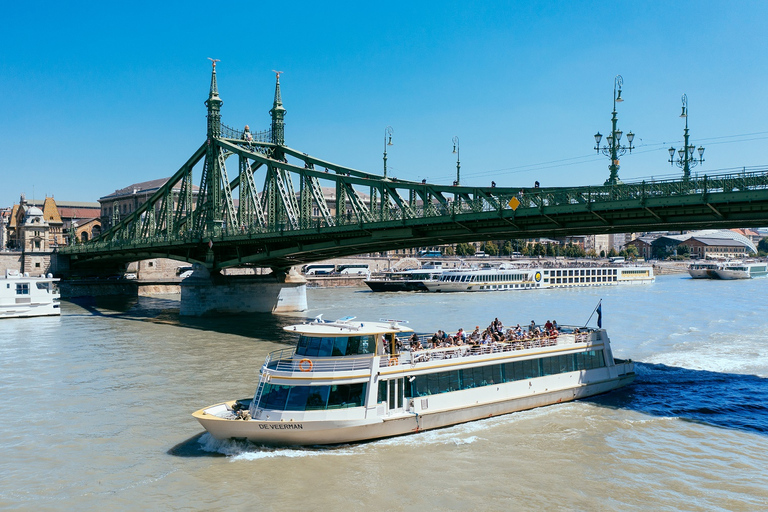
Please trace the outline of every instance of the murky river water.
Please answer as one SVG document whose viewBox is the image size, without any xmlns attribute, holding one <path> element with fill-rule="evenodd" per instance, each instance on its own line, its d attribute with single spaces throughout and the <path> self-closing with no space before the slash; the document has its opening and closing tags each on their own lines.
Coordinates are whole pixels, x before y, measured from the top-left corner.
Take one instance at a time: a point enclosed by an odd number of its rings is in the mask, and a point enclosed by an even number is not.
<svg viewBox="0 0 768 512">
<path fill-rule="evenodd" d="M 204 405 L 253 395 L 259 367 L 268 352 L 294 343 L 281 329 L 297 317 L 264 315 L 210 319 L 179 319 L 177 302 L 170 298 L 62 303 L 62 317 L 0 320 L 0 509 L 17 510 L 215 510 L 693 510 L 768 510 L 768 308 L 765 304 L 768 279 L 737 282 L 694 280 L 679 276 L 661 276 L 653 285 L 522 292 L 450 294 L 376 294 L 356 289 L 310 289 L 308 316 L 406 319 L 418 331 L 484 328 L 496 315 L 507 324 L 554 319 L 563 324 L 585 322 L 599 299 L 603 298 L 603 318 L 617 357 L 635 359 L 638 377 L 634 385 L 601 397 L 523 412 L 436 431 L 363 444 L 323 449 L 265 449 L 236 442 L 217 442 L 208 437 L 189 413 Z"/>
</svg>

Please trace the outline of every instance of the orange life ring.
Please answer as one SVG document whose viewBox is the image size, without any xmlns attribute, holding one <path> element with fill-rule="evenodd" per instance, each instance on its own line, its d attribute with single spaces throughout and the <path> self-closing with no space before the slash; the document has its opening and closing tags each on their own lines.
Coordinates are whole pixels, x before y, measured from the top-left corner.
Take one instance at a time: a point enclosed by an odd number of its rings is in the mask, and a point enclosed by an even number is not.
<svg viewBox="0 0 768 512">
<path fill-rule="evenodd" d="M 307 359 L 302 359 L 299 363 L 299 370 L 303 372 L 308 372 L 312 370 L 313 366 L 313 364 L 311 360 Z M 305 368 L 305 363 L 308 363 L 308 367 Z"/>
<path fill-rule="evenodd" d="M 398 360 L 396 356 L 395 358 L 394 356 L 389 359 L 389 366 L 393 366 L 398 364 Z"/>
</svg>

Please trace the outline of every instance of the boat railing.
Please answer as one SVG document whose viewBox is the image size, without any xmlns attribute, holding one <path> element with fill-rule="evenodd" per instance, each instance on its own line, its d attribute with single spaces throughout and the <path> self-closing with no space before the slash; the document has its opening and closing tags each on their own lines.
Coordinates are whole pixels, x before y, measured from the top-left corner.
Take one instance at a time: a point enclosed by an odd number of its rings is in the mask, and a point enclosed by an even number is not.
<svg viewBox="0 0 768 512">
<path fill-rule="evenodd" d="M 371 368 L 372 364 L 373 355 L 350 356 L 338 357 L 325 357 L 309 356 L 303 357 L 296 354 L 295 348 L 274 351 L 268 354 L 264 364 L 265 368 L 275 371 L 296 372 L 313 372 L 320 371 L 325 372 L 367 370 Z"/>
<path fill-rule="evenodd" d="M 572 345 L 594 341 L 597 335 L 596 331 L 589 329 L 574 332 L 574 327 L 565 327 L 566 332 L 561 332 L 555 336 L 542 335 L 525 338 L 474 344 L 470 341 L 462 345 L 453 345 L 445 347 L 412 349 L 411 339 L 399 339 L 403 348 L 401 353 L 381 358 L 380 366 L 384 367 L 407 363 L 413 363 L 473 356 L 478 356 L 496 353 L 518 351 L 535 348 Z M 420 346 L 431 346 L 431 335 L 418 335 Z"/>
</svg>

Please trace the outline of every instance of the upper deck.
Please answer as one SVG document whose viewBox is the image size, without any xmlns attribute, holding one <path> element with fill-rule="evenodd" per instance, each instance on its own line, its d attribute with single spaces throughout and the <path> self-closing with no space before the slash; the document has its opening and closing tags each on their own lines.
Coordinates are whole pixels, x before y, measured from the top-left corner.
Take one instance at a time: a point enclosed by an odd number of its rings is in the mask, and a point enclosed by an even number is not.
<svg viewBox="0 0 768 512">
<path fill-rule="evenodd" d="M 369 373 L 376 363 L 381 368 L 402 365 L 418 365 L 435 361 L 452 360 L 452 362 L 472 362 L 487 359 L 489 355 L 517 352 L 521 355 L 525 352 L 533 354 L 544 348 L 555 350 L 590 346 L 602 340 L 601 334 L 604 330 L 570 326 L 563 326 L 561 331 L 557 336 L 528 334 L 523 337 L 485 343 L 475 343 L 469 342 L 459 345 L 448 345 L 441 343 L 436 346 L 430 342 L 431 335 L 418 335 L 418 343 L 410 337 L 395 336 L 395 352 L 384 349 L 381 353 L 336 357 L 316 357 L 297 354 L 296 348 L 274 351 L 269 354 L 262 368 L 262 372 L 275 373 L 289 373 L 300 372 L 308 377 L 317 372 L 329 373 L 350 372 L 360 372 Z"/>
</svg>

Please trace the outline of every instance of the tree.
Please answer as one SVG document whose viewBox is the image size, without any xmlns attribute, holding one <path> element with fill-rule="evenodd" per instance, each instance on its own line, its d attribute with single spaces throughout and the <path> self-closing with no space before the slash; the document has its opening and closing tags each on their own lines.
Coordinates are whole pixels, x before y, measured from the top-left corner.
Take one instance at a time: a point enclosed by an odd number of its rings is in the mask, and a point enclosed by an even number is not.
<svg viewBox="0 0 768 512">
<path fill-rule="evenodd" d="M 597 258 L 597 256 L 598 256 L 596 251 L 593 247 L 586 252 L 586 256 L 590 258 Z"/>
<path fill-rule="evenodd" d="M 545 253 L 545 249 L 543 245 L 539 242 L 538 242 L 534 244 L 533 255 L 538 256 L 543 256 Z"/>
<path fill-rule="evenodd" d="M 475 254 L 476 250 L 474 245 L 466 243 L 460 243 L 456 245 L 456 254 L 459 256 L 471 256 Z"/>
<path fill-rule="evenodd" d="M 764 238 L 760 240 L 757 246 L 758 251 L 761 256 L 766 254 L 767 252 L 768 254 L 768 237 L 764 237 Z"/>
<path fill-rule="evenodd" d="M 503 245 L 501 249 L 501 254 L 505 256 L 509 256 L 512 254 L 513 250 L 512 242 L 510 241 L 506 241 Z"/>
<path fill-rule="evenodd" d="M 605 258 L 606 256 L 606 254 L 604 250 L 601 250 L 600 252 L 600 256 L 601 258 Z"/>
<path fill-rule="evenodd" d="M 639 256 L 638 250 L 636 246 L 632 245 L 628 245 L 625 250 L 626 256 L 627 259 L 634 260 Z"/>
<path fill-rule="evenodd" d="M 615 249 L 615 248 L 612 247 L 608 253 L 607 255 L 609 258 L 616 257 L 618 254 Z"/>
<path fill-rule="evenodd" d="M 445 256 L 453 256 L 455 253 L 455 251 L 453 247 L 451 246 L 446 246 L 442 251 Z"/>
<path fill-rule="evenodd" d="M 686 256 L 690 254 L 690 249 L 689 245 L 681 244 L 677 246 L 677 254 L 681 256 Z"/>
<path fill-rule="evenodd" d="M 497 245 L 493 241 L 489 241 L 484 244 L 483 243 L 482 250 L 489 256 L 497 256 L 499 253 L 499 249 Z"/>
</svg>

